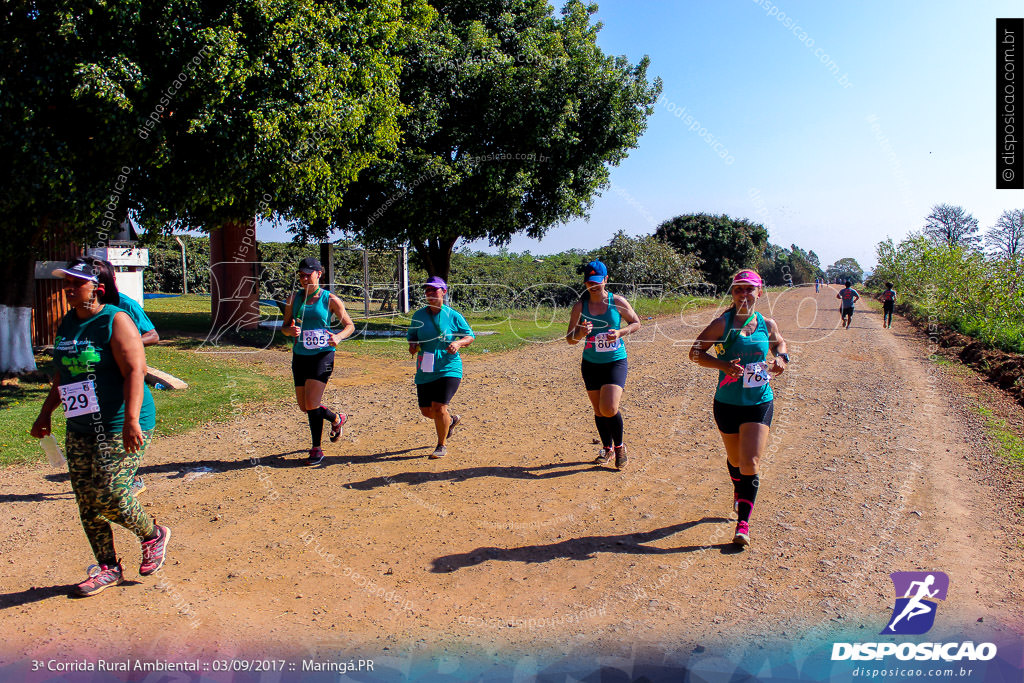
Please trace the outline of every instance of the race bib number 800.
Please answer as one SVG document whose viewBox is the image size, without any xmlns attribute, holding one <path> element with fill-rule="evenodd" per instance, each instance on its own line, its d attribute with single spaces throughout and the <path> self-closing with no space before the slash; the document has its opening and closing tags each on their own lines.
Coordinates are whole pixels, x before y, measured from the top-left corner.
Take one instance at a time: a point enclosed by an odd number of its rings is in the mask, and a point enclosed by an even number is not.
<svg viewBox="0 0 1024 683">
<path fill-rule="evenodd" d="M 82 382 L 59 386 L 61 400 L 65 411 L 65 417 L 69 418 L 99 412 L 98 400 L 95 391 L 95 386 L 93 380 L 87 380 Z"/>
<path fill-rule="evenodd" d="M 331 337 L 329 330 L 323 329 L 316 329 L 314 330 L 304 330 L 302 334 L 302 339 L 304 348 L 312 350 L 326 348 L 329 344 Z"/>
<path fill-rule="evenodd" d="M 606 333 L 599 333 L 594 338 L 594 347 L 596 352 L 611 352 L 616 350 L 620 347 L 621 339 L 617 337 L 613 340 L 609 340 Z"/>
<path fill-rule="evenodd" d="M 759 388 L 769 383 L 770 376 L 766 362 L 755 362 L 746 364 L 744 369 L 743 380 L 743 388 Z"/>
</svg>

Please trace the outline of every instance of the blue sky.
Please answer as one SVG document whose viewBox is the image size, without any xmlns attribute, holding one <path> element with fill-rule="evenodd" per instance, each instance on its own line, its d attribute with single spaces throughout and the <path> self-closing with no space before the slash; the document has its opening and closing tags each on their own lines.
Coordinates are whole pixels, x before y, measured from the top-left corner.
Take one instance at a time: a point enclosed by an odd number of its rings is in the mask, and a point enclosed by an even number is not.
<svg viewBox="0 0 1024 683">
<path fill-rule="evenodd" d="M 611 174 L 612 187 L 595 200 L 590 219 L 553 227 L 542 241 L 516 237 L 509 248 L 539 254 L 604 245 L 619 228 L 633 235 L 651 234 L 658 223 L 680 214 L 702 211 L 752 219 L 767 225 L 772 243 L 815 250 L 824 265 L 852 256 L 867 268 L 875 263 L 875 245 L 887 237 L 900 238 L 921 226 L 934 203 L 958 204 L 974 214 L 983 230 L 993 224 L 1004 209 L 1024 208 L 1024 191 L 995 190 L 995 18 L 1024 15 L 1024 2 L 831 2 L 748 0 L 602 0 L 597 18 L 605 24 L 598 41 L 606 53 L 637 59 L 650 55 L 649 76 L 663 78 L 663 95 L 637 148 Z M 283 233 L 261 228 L 259 239 L 289 239 Z"/>
</svg>

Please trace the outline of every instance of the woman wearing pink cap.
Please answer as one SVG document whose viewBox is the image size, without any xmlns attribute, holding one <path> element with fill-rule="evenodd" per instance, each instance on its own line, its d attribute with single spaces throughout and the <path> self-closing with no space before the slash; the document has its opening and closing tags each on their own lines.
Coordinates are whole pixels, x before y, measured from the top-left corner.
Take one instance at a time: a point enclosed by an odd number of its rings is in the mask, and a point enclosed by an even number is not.
<svg viewBox="0 0 1024 683">
<path fill-rule="evenodd" d="M 753 309 L 763 292 L 763 281 L 753 270 L 741 270 L 734 276 L 731 287 L 733 305 L 701 332 L 690 351 L 690 359 L 700 366 L 719 369 L 719 379 L 714 401 L 713 412 L 726 449 L 728 470 L 734 486 L 734 509 L 739 515 L 733 543 L 742 547 L 749 544 L 749 520 L 759 486 L 758 466 L 766 446 L 773 413 L 773 394 L 770 384 L 771 376 L 784 372 L 789 361 L 785 343 L 774 320 L 765 318 Z M 770 349 L 775 359 L 769 364 L 766 357 Z M 712 356 L 706 350 L 716 347 L 716 355 Z"/>
</svg>

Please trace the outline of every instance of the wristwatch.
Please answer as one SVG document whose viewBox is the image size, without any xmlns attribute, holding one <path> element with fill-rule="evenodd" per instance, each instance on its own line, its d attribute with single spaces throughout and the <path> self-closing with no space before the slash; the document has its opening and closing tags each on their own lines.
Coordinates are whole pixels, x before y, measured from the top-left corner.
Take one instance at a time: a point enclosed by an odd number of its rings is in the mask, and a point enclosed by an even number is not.
<svg viewBox="0 0 1024 683">
<path fill-rule="evenodd" d="M 778 353 L 780 354 L 776 354 L 778 358 L 781 358 L 788 364 L 790 361 L 789 355 L 786 353 Z"/>
</svg>

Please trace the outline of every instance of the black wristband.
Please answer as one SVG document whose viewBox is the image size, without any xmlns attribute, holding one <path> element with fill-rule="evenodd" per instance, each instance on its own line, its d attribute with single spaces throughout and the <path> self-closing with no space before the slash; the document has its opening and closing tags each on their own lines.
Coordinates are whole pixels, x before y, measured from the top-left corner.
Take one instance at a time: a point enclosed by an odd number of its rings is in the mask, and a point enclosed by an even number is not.
<svg viewBox="0 0 1024 683">
<path fill-rule="evenodd" d="M 789 355 L 786 353 L 780 353 L 775 355 L 778 357 L 783 359 L 787 364 L 791 361 L 790 360 Z"/>
</svg>

